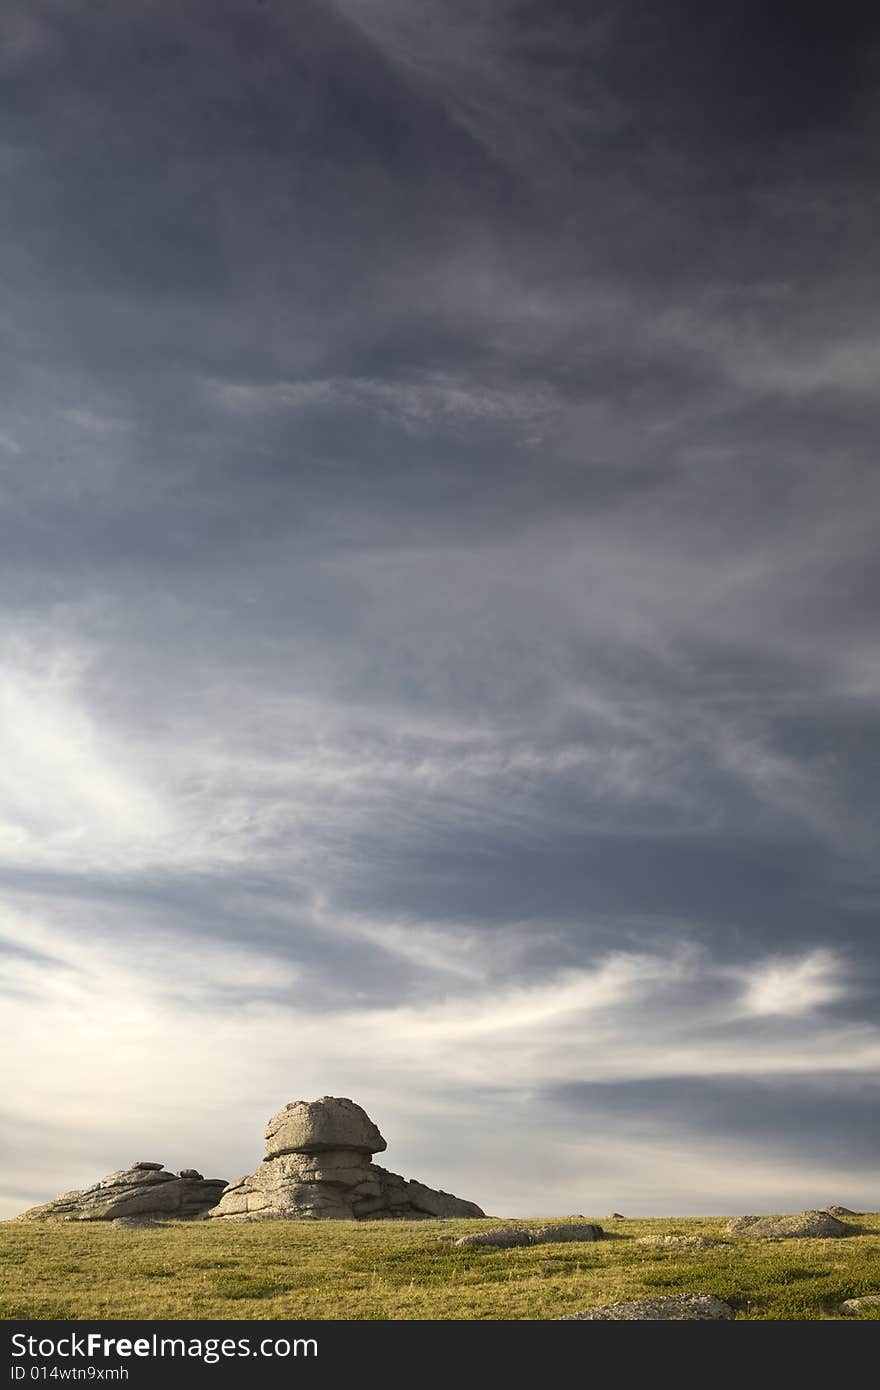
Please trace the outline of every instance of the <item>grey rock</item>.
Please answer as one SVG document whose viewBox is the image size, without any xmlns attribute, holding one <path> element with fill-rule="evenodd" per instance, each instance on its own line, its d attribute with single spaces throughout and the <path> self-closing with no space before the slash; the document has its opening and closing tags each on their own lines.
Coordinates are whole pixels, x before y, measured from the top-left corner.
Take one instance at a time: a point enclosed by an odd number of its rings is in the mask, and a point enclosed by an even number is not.
<svg viewBox="0 0 880 1390">
<path fill-rule="evenodd" d="M 325 1096 L 313 1102 L 299 1101 L 290 1103 L 269 1120 L 265 1133 L 266 1147 L 264 1158 L 268 1159 L 291 1153 L 314 1153 L 331 1150 L 353 1149 L 369 1155 L 386 1150 L 386 1141 L 363 1109 L 349 1099 Z"/>
<path fill-rule="evenodd" d="M 134 1170 L 157 1171 L 163 1171 L 164 1165 L 159 1163 L 144 1161 L 136 1161 L 130 1166 Z"/>
<path fill-rule="evenodd" d="M 203 1174 L 194 1169 L 182 1169 L 179 1173 L 179 1177 L 185 1179 L 194 1179 L 200 1181 L 204 1180 Z"/>
<path fill-rule="evenodd" d="M 112 1173 L 89 1188 L 68 1192 L 46 1204 L 29 1209 L 16 1219 L 22 1221 L 112 1221 L 116 1219 L 160 1215 L 181 1219 L 199 1218 L 217 1203 L 226 1186 L 225 1179 L 189 1179 L 163 1170 L 163 1165 L 141 1165 Z"/>
<path fill-rule="evenodd" d="M 456 1247 L 469 1248 L 491 1247 L 503 1249 L 532 1245 L 531 1233 L 526 1228 L 504 1228 L 470 1234 L 459 1238 L 455 1242 Z"/>
<path fill-rule="evenodd" d="M 111 1224 L 114 1228 L 135 1229 L 161 1229 L 162 1223 L 156 1221 L 146 1215 L 145 1217 L 117 1217 L 112 1219 Z"/>
<path fill-rule="evenodd" d="M 854 1216 L 858 1214 L 854 1211 L 841 1205 L 830 1205 L 820 1209 L 824 1212 L 836 1216 Z"/>
<path fill-rule="evenodd" d="M 840 1310 L 844 1315 L 857 1316 L 863 1312 L 880 1311 L 880 1294 L 855 1297 L 847 1300 L 840 1305 Z"/>
<path fill-rule="evenodd" d="M 840 1237 L 849 1234 L 848 1228 L 833 1215 L 822 1211 L 806 1211 L 797 1215 L 744 1216 L 733 1220 L 727 1226 L 728 1234 L 754 1239 L 815 1238 Z"/>
<path fill-rule="evenodd" d="M 615 1220 L 622 1220 L 626 1218 L 620 1213 L 618 1212 L 611 1212 L 606 1219 Z"/>
<path fill-rule="evenodd" d="M 320 1220 L 370 1220 L 481 1217 L 485 1214 L 474 1204 L 393 1173 L 371 1162 L 371 1154 L 386 1147 L 384 1138 L 360 1106 L 345 1098 L 323 1097 L 316 1102 L 293 1101 L 270 1120 L 266 1130 L 266 1156 L 255 1172 L 227 1185 L 217 1205 L 208 1214 L 210 1218 L 236 1222 L 272 1219 Z"/>
<path fill-rule="evenodd" d="M 716 1239 L 697 1235 L 685 1235 L 668 1234 L 664 1235 L 648 1235 L 638 1238 L 636 1242 L 641 1245 L 661 1248 L 680 1249 L 700 1249 L 717 1248 L 722 1246 L 726 1243 Z"/>
<path fill-rule="evenodd" d="M 481 1247 L 506 1248 L 578 1241 L 595 1241 L 602 1238 L 603 1232 L 601 1227 L 592 1223 L 577 1222 L 549 1224 L 539 1228 L 504 1227 L 463 1236 L 454 1241 L 456 1245 L 463 1248 L 477 1248 Z"/>
<path fill-rule="evenodd" d="M 683 1294 L 662 1297 L 631 1300 L 589 1309 L 578 1313 L 566 1315 L 558 1320 L 732 1320 L 735 1316 L 734 1310 L 726 1303 L 714 1296 L 703 1294 Z"/>
</svg>

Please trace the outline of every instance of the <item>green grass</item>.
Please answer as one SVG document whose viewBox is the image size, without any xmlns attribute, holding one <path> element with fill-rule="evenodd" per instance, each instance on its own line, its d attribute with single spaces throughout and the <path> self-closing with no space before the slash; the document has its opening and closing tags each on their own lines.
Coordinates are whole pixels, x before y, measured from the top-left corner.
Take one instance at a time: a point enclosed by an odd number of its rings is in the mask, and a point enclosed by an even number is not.
<svg viewBox="0 0 880 1390">
<path fill-rule="evenodd" d="M 170 1223 L 160 1229 L 116 1229 L 102 1223 L 0 1223 L 0 1316 L 9 1319 L 167 1318 L 298 1319 L 550 1319 L 591 1306 L 644 1295 L 690 1291 L 714 1294 L 730 1302 L 741 1319 L 835 1319 L 842 1299 L 880 1291 L 880 1214 L 848 1219 L 852 1234 L 846 1238 L 779 1241 L 733 1241 L 716 1248 L 684 1252 L 639 1246 L 638 1235 L 663 1233 L 723 1236 L 727 1218 L 631 1220 L 603 1223 L 610 1237 L 597 1243 L 552 1244 L 499 1251 L 456 1248 L 448 1237 L 503 1224 L 492 1220 L 354 1223 L 267 1222 L 262 1224 Z"/>
</svg>

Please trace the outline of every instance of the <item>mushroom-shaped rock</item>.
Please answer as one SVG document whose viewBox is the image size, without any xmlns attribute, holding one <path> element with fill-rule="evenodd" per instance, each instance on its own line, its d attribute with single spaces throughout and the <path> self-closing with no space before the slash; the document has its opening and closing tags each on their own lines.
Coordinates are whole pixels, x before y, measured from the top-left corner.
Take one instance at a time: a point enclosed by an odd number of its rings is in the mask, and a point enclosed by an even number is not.
<svg viewBox="0 0 880 1390">
<path fill-rule="evenodd" d="M 481 1217 L 485 1214 L 474 1204 L 390 1172 L 370 1162 L 371 1155 L 386 1148 L 384 1138 L 362 1108 L 347 1098 L 323 1097 L 314 1102 L 298 1101 L 288 1104 L 270 1120 L 266 1130 L 266 1155 L 256 1171 L 230 1184 L 209 1216 L 226 1221 L 333 1219 L 366 1220 Z"/>
<path fill-rule="evenodd" d="M 350 1099 L 325 1096 L 313 1102 L 297 1101 L 288 1104 L 269 1121 L 265 1133 L 266 1145 L 265 1160 L 293 1153 L 315 1153 L 350 1149 L 368 1155 L 386 1150 L 386 1141 L 364 1110 Z"/>
</svg>

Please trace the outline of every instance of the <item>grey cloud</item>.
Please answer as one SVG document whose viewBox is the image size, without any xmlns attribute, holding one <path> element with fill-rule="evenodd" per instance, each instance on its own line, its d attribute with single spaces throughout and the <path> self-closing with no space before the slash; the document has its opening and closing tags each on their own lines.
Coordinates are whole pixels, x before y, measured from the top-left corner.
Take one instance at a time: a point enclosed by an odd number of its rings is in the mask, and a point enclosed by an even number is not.
<svg viewBox="0 0 880 1390">
<path fill-rule="evenodd" d="M 60 1028 L 67 1066 L 95 1064 L 57 980 L 79 957 L 116 987 L 131 1020 L 108 1009 L 108 1041 L 132 1039 L 126 1067 L 140 1079 L 151 1047 L 230 1048 L 243 1096 L 253 1048 L 272 1054 L 259 1094 L 235 1101 L 217 1134 L 219 1167 L 249 1166 L 241 1129 L 301 1090 L 374 1086 L 418 1172 L 450 1122 L 469 1132 L 474 1166 L 436 1179 L 468 1191 L 497 1169 L 505 1114 L 531 1105 L 561 1142 L 549 1161 L 561 1206 L 581 1199 L 561 1141 L 576 1132 L 604 1187 L 612 1162 L 588 1147 L 589 1107 L 619 1129 L 613 1155 L 645 1210 L 665 1200 L 635 1168 L 647 1146 L 672 1198 L 690 1152 L 694 1200 L 756 1204 L 797 1144 L 812 1155 L 802 1194 L 836 1162 L 862 1174 L 870 1131 L 864 1067 L 876 995 L 876 746 L 880 671 L 876 640 L 875 259 L 876 22 L 744 1 L 715 16 L 697 4 L 577 6 L 498 0 L 480 7 L 426 3 L 421 22 L 400 2 L 142 4 L 136 17 L 108 7 L 38 1 L 6 6 L 4 25 L 4 407 L 0 427 L 0 861 L 10 978 L 30 1067 L 29 1091 L 7 1086 L 17 1143 L 8 1188 L 21 1188 L 34 1093 L 52 1100 Z M 618 951 L 637 996 L 643 957 L 658 971 L 658 1076 L 584 1082 L 568 1077 L 552 995 L 585 989 Z M 501 1023 L 525 1001 L 549 1020 L 533 1039 L 537 1071 L 511 1088 L 522 1039 L 493 1054 L 499 1075 L 477 1078 L 467 1065 L 467 1001 Z M 107 1129 L 84 1095 L 59 1111 L 55 1157 L 41 1180 L 64 1186 L 106 1170 Z M 422 1014 L 445 1040 L 434 1069 L 396 1074 L 397 1056 L 421 1045 Z M 498 1197 L 525 1212 L 536 1149 Z M 735 1012 L 736 991 L 778 1010 L 778 1027 Z M 156 1142 L 172 1135 L 176 1099 L 156 1094 Z M 803 990 L 810 1028 L 790 1018 L 785 974 Z M 773 1083 L 730 1078 L 739 1048 Z M 814 1075 L 778 1080 L 801 1045 Z M 142 1012 L 133 982 L 141 959 L 151 986 Z M 53 1026 L 33 1000 L 43 969 Z M 364 1076 L 364 1036 L 386 1051 Z M 832 1106 L 840 1146 L 827 1139 L 822 1106 Z M 701 962 L 681 989 L 679 958 Z M 394 1097 L 418 1090 L 411 1119 Z M 650 1125 L 635 1120 L 657 1086 Z M 110 1083 L 125 1108 L 125 1068 Z M 59 1173 L 74 1148 L 81 1173 Z M 725 1033 L 710 1016 L 734 1008 Z"/>
</svg>

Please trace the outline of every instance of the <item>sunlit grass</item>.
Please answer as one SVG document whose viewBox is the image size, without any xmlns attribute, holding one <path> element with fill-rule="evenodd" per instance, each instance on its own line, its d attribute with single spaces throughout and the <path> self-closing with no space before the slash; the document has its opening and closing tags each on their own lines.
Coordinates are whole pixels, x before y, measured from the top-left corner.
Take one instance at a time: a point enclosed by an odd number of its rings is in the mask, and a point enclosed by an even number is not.
<svg viewBox="0 0 880 1390">
<path fill-rule="evenodd" d="M 803 1239 L 774 1242 L 733 1240 L 715 1248 L 683 1251 L 638 1245 L 637 1236 L 658 1233 L 697 1234 L 724 1238 L 725 1219 L 666 1219 L 605 1222 L 609 1238 L 599 1242 L 532 1246 L 501 1251 L 457 1248 L 448 1237 L 499 1225 L 495 1220 L 352 1223 L 267 1222 L 262 1224 L 172 1223 L 159 1229 L 117 1229 L 103 1223 L 0 1224 L 0 1316 L 5 1318 L 464 1319 L 550 1319 L 591 1306 L 639 1296 L 681 1292 L 708 1292 L 729 1301 L 741 1319 L 834 1319 L 843 1299 L 880 1291 L 880 1214 L 848 1219 L 852 1234 L 840 1239 Z"/>
</svg>

